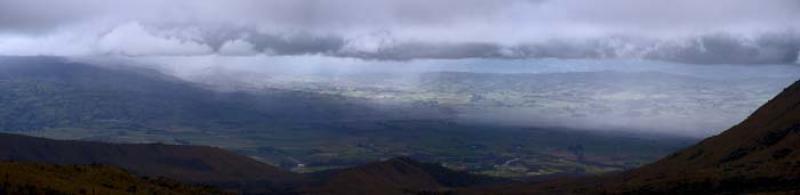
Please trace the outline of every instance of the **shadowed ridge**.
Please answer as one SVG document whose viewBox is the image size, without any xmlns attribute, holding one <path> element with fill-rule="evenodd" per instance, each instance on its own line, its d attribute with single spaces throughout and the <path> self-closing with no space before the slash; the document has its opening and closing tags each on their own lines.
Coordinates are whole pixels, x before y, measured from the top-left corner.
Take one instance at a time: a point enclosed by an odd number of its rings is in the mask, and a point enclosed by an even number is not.
<svg viewBox="0 0 800 195">
<path fill-rule="evenodd" d="M 752 155 L 754 151 L 760 151 L 767 150 L 788 139 L 793 139 L 790 133 L 794 133 L 793 129 L 800 123 L 800 80 L 787 88 L 779 95 L 761 107 L 741 123 L 718 135 L 708 138 L 693 146 L 678 152 L 664 159 L 650 165 L 643 167 L 643 169 L 647 168 L 663 166 L 673 163 L 687 162 L 685 166 L 696 168 L 708 168 L 717 166 L 735 161 L 742 160 L 748 155 Z"/>
<path fill-rule="evenodd" d="M 249 158 L 232 153 L 218 148 L 202 146 L 185 146 L 154 144 L 116 144 L 76 141 L 63 141 L 0 133 L 0 160 L 12 160 L 16 161 L 49 163 L 65 165 L 78 164 L 106 164 L 120 167 L 126 169 L 139 176 L 164 177 L 176 179 L 180 181 L 193 183 L 208 184 L 224 188 L 231 188 L 235 189 L 246 188 L 250 190 L 269 192 L 281 188 L 285 185 L 297 182 L 303 178 L 299 175 L 285 171 Z"/>
<path fill-rule="evenodd" d="M 693 146 L 676 153 L 662 160 L 633 171 L 626 175 L 625 182 L 632 186 L 625 188 L 636 188 L 643 185 L 655 185 L 660 187 L 651 190 L 656 191 L 686 190 L 690 191 L 695 190 L 688 185 L 707 185 L 716 186 L 717 190 L 726 190 L 730 191 L 743 190 L 782 190 L 788 188 L 798 188 L 794 185 L 784 186 L 789 183 L 800 181 L 800 80 L 761 107 L 741 123 L 718 135 L 709 138 Z"/>
<path fill-rule="evenodd" d="M 408 158 L 395 158 L 385 161 L 372 163 L 361 166 L 341 170 L 334 172 L 319 186 L 309 188 L 305 190 L 305 193 L 312 194 L 403 194 L 408 191 L 412 190 L 416 191 L 421 190 L 434 190 L 442 187 L 434 177 L 430 175 L 415 162 Z"/>
<path fill-rule="evenodd" d="M 800 81 L 793 84 L 757 110 L 741 123 L 718 135 L 706 139 L 695 145 L 675 153 L 659 161 L 634 170 L 622 173 L 593 177 L 559 179 L 537 184 L 500 186 L 478 189 L 469 189 L 458 191 L 467 194 L 642 194 L 700 194 L 777 192 L 782 193 L 800 193 L 800 171 Z"/>
<path fill-rule="evenodd" d="M 78 165 L 62 166 L 49 164 L 14 162 L 0 162 L 0 185 L 0 194 L 176 194 L 225 194 L 224 192 L 205 187 L 188 186 L 165 178 L 149 179 L 136 177 L 119 168 L 103 165 Z"/>
<path fill-rule="evenodd" d="M 463 172 L 455 171 L 433 164 L 419 162 L 407 157 L 399 157 L 384 161 L 371 163 L 361 166 L 336 171 L 332 172 L 317 186 L 310 187 L 305 189 L 303 193 L 314 194 L 406 194 L 446 192 L 449 188 L 495 184 L 505 182 L 506 180 L 482 176 L 478 176 Z"/>
</svg>

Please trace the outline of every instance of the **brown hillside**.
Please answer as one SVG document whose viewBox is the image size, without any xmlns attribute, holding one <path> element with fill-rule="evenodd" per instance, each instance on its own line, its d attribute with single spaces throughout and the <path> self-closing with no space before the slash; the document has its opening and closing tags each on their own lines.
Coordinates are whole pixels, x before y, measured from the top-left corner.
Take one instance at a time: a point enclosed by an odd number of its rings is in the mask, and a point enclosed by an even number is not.
<svg viewBox="0 0 800 195">
<path fill-rule="evenodd" d="M 459 187 L 492 185 L 510 182 L 503 179 L 474 175 L 464 172 L 450 170 L 437 164 L 427 163 L 422 163 L 406 157 L 401 157 L 379 162 L 371 163 L 366 165 L 340 170 L 335 170 L 325 174 L 317 175 L 321 182 L 318 184 L 307 187 L 301 192 L 307 194 L 350 194 L 354 195 L 361 194 L 424 194 L 440 192 L 445 192 L 450 189 Z"/>
<path fill-rule="evenodd" d="M 800 192 L 800 138 L 800 82 L 799 80 L 756 111 L 743 122 L 720 134 L 709 138 L 693 146 L 678 152 L 652 164 L 628 172 L 598 177 L 556 180 L 538 184 L 507 186 L 465 190 L 458 192 L 480 194 L 657 194 L 700 194 L 777 192 L 782 193 Z"/>
<path fill-rule="evenodd" d="M 222 192 L 207 188 L 186 186 L 167 179 L 142 179 L 132 175 L 121 169 L 109 166 L 99 165 L 85 165 L 63 166 L 35 163 L 7 162 L 0 162 L 0 194 L 120 194 L 222 194 Z"/>
<path fill-rule="evenodd" d="M 373 163 L 353 168 L 345 169 L 332 174 L 321 186 L 306 190 L 307 194 L 350 194 L 354 195 L 361 194 L 402 194 L 414 191 L 430 190 L 434 190 L 442 187 L 435 177 L 426 172 L 418 163 L 406 158 L 398 158 L 385 161 Z"/>
<path fill-rule="evenodd" d="M 800 81 L 794 84 L 760 108 L 743 122 L 720 134 L 705 140 L 696 145 L 676 153 L 664 159 L 626 174 L 625 179 L 627 185 L 623 185 L 623 190 L 649 190 L 658 191 L 685 190 L 689 191 L 698 190 L 708 190 L 709 186 L 719 191 L 759 191 L 784 190 L 788 188 L 800 188 L 797 184 L 800 180 Z M 636 189 L 643 186 L 656 186 L 651 189 Z M 695 185 L 700 189 L 693 189 Z"/>
<path fill-rule="evenodd" d="M 83 164 L 105 164 L 117 166 L 126 169 L 139 176 L 162 177 L 172 178 L 184 182 L 207 184 L 228 188 L 241 188 L 245 185 L 256 185 L 265 187 L 274 184 L 288 183 L 296 181 L 300 176 L 257 161 L 247 157 L 238 155 L 218 148 L 199 146 L 185 146 L 154 144 L 117 144 L 74 141 L 66 141 L 37 138 L 26 136 L 6 134 L 0 134 L 0 160 L 6 160 L 51 163 L 64 165 Z"/>
</svg>

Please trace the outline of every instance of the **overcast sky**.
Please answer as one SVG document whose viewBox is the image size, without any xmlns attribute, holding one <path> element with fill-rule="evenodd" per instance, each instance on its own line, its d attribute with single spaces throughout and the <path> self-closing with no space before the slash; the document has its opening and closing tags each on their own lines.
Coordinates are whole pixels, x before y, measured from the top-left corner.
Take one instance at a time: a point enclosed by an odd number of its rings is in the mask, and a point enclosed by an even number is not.
<svg viewBox="0 0 800 195">
<path fill-rule="evenodd" d="M 642 58 L 703 64 L 729 63 L 748 64 L 776 64 L 797 63 L 800 49 L 800 21 L 800 1 L 794 0 L 583 0 L 262 0 L 0 0 L 0 55 L 54 55 L 65 56 L 110 55 L 143 56 L 244 55 L 320 55 L 385 60 L 477 58 Z"/>
</svg>

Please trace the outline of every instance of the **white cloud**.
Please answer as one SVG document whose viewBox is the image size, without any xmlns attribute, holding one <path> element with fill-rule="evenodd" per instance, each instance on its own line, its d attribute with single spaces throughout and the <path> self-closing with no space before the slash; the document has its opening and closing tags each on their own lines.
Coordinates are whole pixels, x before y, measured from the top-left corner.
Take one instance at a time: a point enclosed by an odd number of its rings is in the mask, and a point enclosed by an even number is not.
<svg viewBox="0 0 800 195">
<path fill-rule="evenodd" d="M 225 42 L 221 47 L 218 52 L 219 54 L 226 55 L 236 56 L 237 55 L 253 55 L 258 54 L 258 51 L 256 51 L 253 44 L 252 43 L 241 40 L 230 40 L 232 41 Z"/>
<path fill-rule="evenodd" d="M 150 32 L 138 23 L 130 23 L 118 27 L 114 29 L 109 33 L 101 37 L 97 44 L 97 48 L 101 53 L 105 53 L 136 56 L 151 55 L 203 55 L 212 53 L 212 49 L 207 45 L 188 40 L 165 36 L 158 36 Z"/>
<path fill-rule="evenodd" d="M 655 45 L 698 39 L 711 34 L 728 34 L 747 37 L 759 37 L 763 35 L 800 32 L 800 23 L 794 21 L 800 17 L 800 0 L 704 0 L 674 0 L 670 1 L 652 0 L 517 0 L 497 1 L 475 0 L 353 0 L 331 1 L 309 0 L 121 0 L 112 2 L 97 0 L 2 0 L 0 4 L 0 38 L 4 44 L 1 54 L 22 53 L 56 54 L 189 55 L 205 55 L 215 50 L 222 55 L 243 55 L 261 53 L 280 55 L 323 55 L 385 59 L 475 57 L 608 57 L 653 56 L 636 51 L 661 52 Z M 758 62 L 781 63 L 789 62 L 787 53 L 795 53 L 800 42 L 796 39 L 785 39 L 786 44 L 770 44 L 764 52 L 771 52 L 769 60 L 753 60 Z M 657 54 L 658 59 L 666 58 L 674 54 Z M 252 39 L 242 39 L 242 34 L 250 34 Z M 767 58 L 760 54 L 748 54 L 762 58 Z M 682 55 L 693 50 L 677 52 Z M 698 59 L 677 60 L 691 62 Z M 23 48 L 14 51 L 7 48 Z"/>
</svg>

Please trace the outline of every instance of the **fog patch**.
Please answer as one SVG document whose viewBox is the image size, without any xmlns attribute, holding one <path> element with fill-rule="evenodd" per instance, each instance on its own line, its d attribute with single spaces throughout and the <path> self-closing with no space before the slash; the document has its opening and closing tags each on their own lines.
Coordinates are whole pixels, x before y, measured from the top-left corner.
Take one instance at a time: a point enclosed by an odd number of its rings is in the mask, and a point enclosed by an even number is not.
<svg viewBox="0 0 800 195">
<path fill-rule="evenodd" d="M 724 65 L 706 66 L 638 60 L 563 60 L 555 59 L 533 60 L 477 59 L 392 61 L 374 61 L 355 58 L 328 57 L 323 55 L 301 56 L 216 56 L 149 57 L 128 57 L 129 60 L 155 67 L 186 80 L 226 91 L 253 91 L 279 89 L 356 98 L 381 104 L 416 106 L 421 110 L 437 107 L 449 109 L 457 121 L 536 127 L 564 127 L 602 131 L 617 131 L 643 133 L 660 133 L 699 137 L 709 136 L 722 131 L 739 122 L 795 80 L 800 73 L 800 67 L 793 65 Z"/>
</svg>

